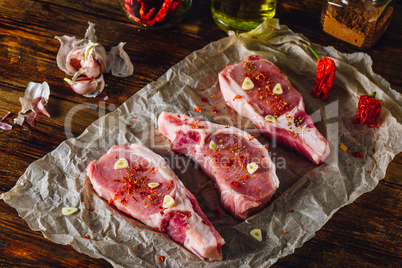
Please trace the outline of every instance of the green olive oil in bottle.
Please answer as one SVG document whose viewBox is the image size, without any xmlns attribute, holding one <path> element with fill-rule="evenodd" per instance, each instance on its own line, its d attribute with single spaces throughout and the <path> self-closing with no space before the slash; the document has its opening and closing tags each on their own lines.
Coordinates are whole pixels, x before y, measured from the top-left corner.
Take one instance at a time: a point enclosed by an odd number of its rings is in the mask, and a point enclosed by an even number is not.
<svg viewBox="0 0 402 268">
<path fill-rule="evenodd" d="M 266 19 L 274 17 L 276 12 L 276 0 L 212 0 L 211 5 L 211 11 L 213 19 L 218 26 L 226 32 L 230 30 L 235 32 L 236 34 L 254 29 L 255 28 Z"/>
</svg>

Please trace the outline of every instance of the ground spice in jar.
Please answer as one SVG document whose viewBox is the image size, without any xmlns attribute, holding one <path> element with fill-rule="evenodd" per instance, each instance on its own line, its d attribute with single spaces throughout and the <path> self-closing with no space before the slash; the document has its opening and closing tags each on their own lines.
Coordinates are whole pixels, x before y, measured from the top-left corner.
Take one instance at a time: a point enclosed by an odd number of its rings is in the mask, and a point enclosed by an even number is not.
<svg viewBox="0 0 402 268">
<path fill-rule="evenodd" d="M 385 31 L 390 21 L 393 10 L 393 0 L 327 0 L 321 14 L 321 23 L 323 31 L 336 38 L 359 48 L 369 48 L 374 45 Z"/>
</svg>

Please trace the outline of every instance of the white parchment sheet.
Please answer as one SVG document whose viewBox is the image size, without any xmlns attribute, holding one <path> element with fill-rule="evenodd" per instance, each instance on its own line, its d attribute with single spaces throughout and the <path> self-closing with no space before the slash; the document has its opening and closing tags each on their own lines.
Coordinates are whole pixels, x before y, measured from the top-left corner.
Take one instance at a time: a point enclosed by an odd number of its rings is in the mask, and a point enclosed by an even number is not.
<svg viewBox="0 0 402 268">
<path fill-rule="evenodd" d="M 156 81 L 151 83 L 130 98 L 120 107 L 91 124 L 79 137 L 66 140 L 56 149 L 30 165 L 13 188 L 2 196 L 3 200 L 16 209 L 32 230 L 41 231 L 45 237 L 59 244 L 69 244 L 78 251 L 96 258 L 104 258 L 116 267 L 268 267 L 280 258 L 292 253 L 319 230 L 339 208 L 352 202 L 364 193 L 372 190 L 385 175 L 388 164 L 396 154 L 402 151 L 401 94 L 390 88 L 389 83 L 373 72 L 371 58 L 365 53 L 342 54 L 332 47 L 313 46 L 320 55 L 333 58 L 337 66 L 335 83 L 331 95 L 327 101 L 312 97 L 311 92 L 315 82 L 316 59 L 307 47 L 298 42 L 303 36 L 296 34 L 275 19 L 266 21 L 255 30 L 239 36 L 232 35 L 212 43 L 188 56 L 170 69 Z M 87 166 L 91 161 L 100 157 L 114 144 L 129 144 L 140 142 L 163 156 L 187 188 L 194 193 L 202 209 L 226 241 L 223 250 L 223 262 L 204 262 L 171 240 L 168 235 L 155 231 L 117 211 L 96 195 L 85 175 Z M 196 118 L 235 126 L 248 131 L 268 147 L 272 160 L 276 163 L 280 186 L 276 196 L 262 211 L 244 221 L 235 220 L 220 206 L 219 195 L 213 183 L 187 158 L 171 151 L 168 140 L 160 134 L 157 128 L 157 116 L 164 110 L 186 114 Z M 226 105 L 219 91 L 218 74 L 228 64 L 238 63 L 250 54 L 258 54 L 277 65 L 303 95 L 307 113 L 311 115 L 317 127 L 330 143 L 332 154 L 327 161 L 320 166 L 316 166 L 298 154 L 282 146 L 273 144 L 258 133 L 250 122 L 240 117 Z M 380 128 L 374 129 L 351 123 L 357 111 L 358 96 L 376 91 L 383 105 Z M 248 233 L 255 228 L 260 228 L 265 235 L 262 243 L 256 240 Z M 338 148 L 342 141 L 351 151 L 363 153 L 363 158 L 357 158 Z M 78 207 L 79 212 L 69 217 L 61 214 L 62 207 Z M 164 256 L 164 261 L 160 262 L 157 256 Z M 202 112 L 194 111 L 198 106 Z"/>
</svg>

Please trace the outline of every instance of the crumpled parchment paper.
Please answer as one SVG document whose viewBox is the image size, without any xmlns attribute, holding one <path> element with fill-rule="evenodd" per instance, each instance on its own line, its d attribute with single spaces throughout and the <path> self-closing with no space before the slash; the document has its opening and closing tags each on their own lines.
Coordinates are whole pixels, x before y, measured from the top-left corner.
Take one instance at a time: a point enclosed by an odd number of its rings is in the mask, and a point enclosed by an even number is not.
<svg viewBox="0 0 402 268">
<path fill-rule="evenodd" d="M 364 193 L 372 190 L 385 175 L 388 164 L 396 154 L 402 151 L 401 95 L 390 87 L 389 83 L 373 72 L 371 58 L 363 53 L 343 54 L 331 47 L 323 47 L 313 44 L 320 55 L 333 58 L 337 66 L 335 84 L 329 99 L 325 101 L 312 97 L 310 93 L 315 83 L 316 59 L 306 47 L 297 41 L 304 36 L 297 35 L 274 19 L 266 21 L 255 30 L 239 36 L 233 35 L 214 42 L 191 54 L 160 77 L 127 100 L 121 107 L 94 122 L 77 138 L 72 138 L 62 143 L 58 148 L 31 164 L 13 188 L 2 196 L 5 202 L 15 208 L 31 229 L 42 232 L 45 237 L 58 244 L 69 244 L 77 250 L 95 258 L 104 258 L 115 267 L 209 267 L 266 267 L 275 263 L 277 259 L 292 253 L 319 230 L 339 208 L 352 202 Z M 204 262 L 171 240 L 168 235 L 153 230 L 117 211 L 96 195 L 85 176 L 88 163 L 100 157 L 114 144 L 129 144 L 138 142 L 144 144 L 163 156 L 189 190 L 194 193 L 203 210 L 227 242 L 223 248 L 224 259 L 220 262 Z M 277 173 L 281 184 L 276 196 L 262 211 L 244 221 L 235 220 L 220 206 L 218 193 L 209 179 L 187 158 L 170 151 L 168 141 L 157 131 L 157 117 L 163 110 L 186 114 L 196 118 L 236 126 L 248 131 L 268 147 L 271 157 L 277 166 Z M 228 64 L 240 62 L 249 54 L 259 54 L 277 65 L 303 95 L 307 111 L 312 117 L 317 127 L 329 141 L 332 151 L 328 160 L 320 166 L 315 166 L 303 157 L 281 146 L 274 144 L 259 134 L 251 123 L 226 106 L 219 90 L 217 74 Z M 383 105 L 380 128 L 374 129 L 352 124 L 352 119 L 357 112 L 358 95 L 370 93 L 375 90 Z M 255 228 L 260 228 L 265 235 L 262 243 L 256 240 L 248 233 Z M 60 210 L 64 207 L 78 207 L 80 212 L 70 216 L 63 216 Z M 352 151 L 364 154 L 363 159 L 354 157 L 349 153 L 339 149 L 341 141 Z M 157 256 L 164 256 L 165 260 L 161 263 Z M 201 108 L 201 112 L 194 112 L 195 107 Z"/>
</svg>

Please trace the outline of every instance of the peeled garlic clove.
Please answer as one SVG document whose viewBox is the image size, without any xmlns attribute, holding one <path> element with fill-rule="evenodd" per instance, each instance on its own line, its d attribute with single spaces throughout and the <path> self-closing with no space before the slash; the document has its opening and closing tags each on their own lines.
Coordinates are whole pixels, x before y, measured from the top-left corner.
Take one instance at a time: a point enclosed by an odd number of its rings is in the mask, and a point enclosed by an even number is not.
<svg viewBox="0 0 402 268">
<path fill-rule="evenodd" d="M 148 183 L 148 187 L 153 188 L 151 189 L 156 188 L 160 185 L 160 184 L 156 182 L 150 182 L 152 183 Z"/>
<path fill-rule="evenodd" d="M 128 161 L 124 158 L 120 158 L 116 163 L 115 161 L 114 168 L 115 169 L 124 169 L 129 167 Z"/>
<path fill-rule="evenodd" d="M 67 216 L 70 215 L 71 215 L 78 211 L 78 209 L 73 207 L 65 207 L 63 208 L 62 209 L 62 214 Z"/>
<path fill-rule="evenodd" d="M 254 88 L 254 84 L 250 78 L 248 77 L 246 77 L 243 82 L 242 87 L 242 89 L 246 90 L 250 90 Z"/>
<path fill-rule="evenodd" d="M 253 229 L 250 233 L 255 239 L 261 242 L 262 240 L 262 234 L 261 229 Z"/>
<path fill-rule="evenodd" d="M 174 206 L 175 206 L 175 200 L 169 195 L 165 195 L 164 197 L 163 204 L 163 208 L 170 208 Z"/>
<path fill-rule="evenodd" d="M 82 95 L 85 97 L 95 97 L 99 95 L 103 90 L 105 86 L 105 82 L 103 76 L 104 75 L 100 75 L 99 77 L 95 79 L 97 86 L 95 90 L 89 93 Z"/>
<path fill-rule="evenodd" d="M 281 84 L 279 83 L 277 83 L 273 89 L 273 93 L 276 94 L 283 94 L 283 90 Z"/>
<path fill-rule="evenodd" d="M 248 174 L 252 174 L 258 169 L 258 165 L 254 162 L 247 164 L 247 171 L 250 173 Z"/>
<path fill-rule="evenodd" d="M 267 115 L 266 117 L 265 115 L 265 120 L 269 121 L 270 122 L 275 123 L 276 121 L 275 117 L 271 115 Z"/>
<path fill-rule="evenodd" d="M 74 91 L 75 92 L 80 95 L 89 94 L 95 91 L 98 87 L 98 81 L 94 79 L 86 77 L 80 77 L 75 80 L 74 81 L 68 78 L 64 78 L 64 81 L 67 82 Z"/>
</svg>

